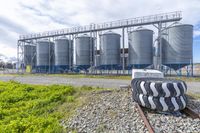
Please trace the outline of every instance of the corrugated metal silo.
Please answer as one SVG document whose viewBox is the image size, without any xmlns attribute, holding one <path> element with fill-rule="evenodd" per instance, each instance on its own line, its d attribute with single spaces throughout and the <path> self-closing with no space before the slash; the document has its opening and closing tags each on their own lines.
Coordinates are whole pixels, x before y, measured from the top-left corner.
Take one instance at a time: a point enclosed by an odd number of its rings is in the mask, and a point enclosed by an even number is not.
<svg viewBox="0 0 200 133">
<path fill-rule="evenodd" d="M 133 31 L 129 33 L 129 49 L 128 56 L 129 66 L 128 64 L 129 69 L 134 68 L 143 68 L 147 67 L 152 64 L 153 64 L 153 31 L 148 29 L 139 29 L 134 31 Z"/>
<path fill-rule="evenodd" d="M 24 60 L 25 66 L 30 65 L 33 67 L 36 65 L 36 46 L 32 45 L 24 45 Z"/>
<path fill-rule="evenodd" d="M 182 25 L 177 25 L 167 28 L 164 32 L 167 34 L 163 36 L 162 43 L 162 50 L 163 54 L 162 57 L 162 61 L 163 65 L 165 65 L 174 69 L 175 70 L 177 70 L 185 66 L 190 64 L 192 60 L 192 56 L 193 38 L 193 27 L 192 25 L 184 24 L 180 24 Z"/>
<path fill-rule="evenodd" d="M 110 31 L 105 33 L 100 36 L 100 60 L 101 64 L 100 68 L 103 69 L 110 70 L 114 69 L 118 69 L 122 68 L 120 66 L 120 36 L 121 38 L 120 34 L 118 34 Z"/>
<path fill-rule="evenodd" d="M 54 46 L 55 54 L 55 71 L 58 72 L 63 72 L 69 69 L 70 61 L 69 63 L 70 59 L 69 50 L 70 46 L 69 46 L 70 44 L 68 43 L 70 43 L 68 39 L 66 37 L 62 37 L 60 38 L 55 40 L 55 48 Z"/>
<path fill-rule="evenodd" d="M 82 35 L 76 38 L 75 49 L 76 60 L 75 64 L 77 69 L 80 70 L 87 70 L 91 65 L 92 60 L 93 62 L 93 58 L 94 42 L 94 38 L 91 37 L 85 34 L 83 35 Z"/>
<path fill-rule="evenodd" d="M 39 40 L 36 45 L 36 54 L 37 52 L 36 56 L 37 64 L 36 63 L 37 67 L 37 72 L 49 72 L 54 63 L 53 58 L 53 51 L 54 43 L 47 40 L 42 39 L 44 40 Z"/>
</svg>

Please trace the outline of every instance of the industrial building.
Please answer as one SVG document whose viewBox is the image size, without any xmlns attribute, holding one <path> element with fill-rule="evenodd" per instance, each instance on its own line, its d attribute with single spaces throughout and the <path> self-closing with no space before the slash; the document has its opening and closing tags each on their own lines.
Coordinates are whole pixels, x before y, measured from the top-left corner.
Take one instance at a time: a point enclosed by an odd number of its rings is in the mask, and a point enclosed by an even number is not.
<svg viewBox="0 0 200 133">
<path fill-rule="evenodd" d="M 193 53 L 192 49 L 193 45 L 193 26 L 188 24 L 182 24 L 179 22 L 182 18 L 180 10 L 175 12 L 147 16 L 98 24 L 93 24 L 86 26 L 78 27 L 67 29 L 63 29 L 55 31 L 50 31 L 42 33 L 37 33 L 25 35 L 21 35 L 18 41 L 17 48 L 18 46 L 18 61 L 21 65 L 21 67 L 18 71 L 24 72 L 27 66 L 31 66 L 32 72 L 41 73 L 77 73 L 81 72 L 94 73 L 102 73 L 102 71 L 110 71 L 122 74 L 127 74 L 133 68 L 142 69 L 149 68 L 161 70 L 166 73 L 173 71 L 178 74 L 181 74 L 181 70 L 182 68 L 186 69 L 188 75 L 193 75 Z M 153 26 L 156 30 L 154 30 L 144 27 L 149 25 Z M 122 34 L 113 31 L 117 29 Z M 128 48 L 124 48 L 126 44 Z"/>
</svg>

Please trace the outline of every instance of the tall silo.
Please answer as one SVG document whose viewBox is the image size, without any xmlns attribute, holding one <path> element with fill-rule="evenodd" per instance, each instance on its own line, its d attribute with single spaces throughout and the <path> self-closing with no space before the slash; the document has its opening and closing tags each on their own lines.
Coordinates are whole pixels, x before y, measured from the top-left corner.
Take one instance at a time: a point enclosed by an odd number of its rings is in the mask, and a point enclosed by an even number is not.
<svg viewBox="0 0 200 133">
<path fill-rule="evenodd" d="M 37 52 L 36 57 L 37 62 L 36 64 L 37 68 L 37 72 L 51 72 L 51 69 L 54 63 L 53 56 L 53 51 L 54 43 L 49 41 L 49 40 L 42 39 L 44 40 L 39 40 L 36 45 L 36 54 Z"/>
<path fill-rule="evenodd" d="M 33 67 L 35 67 L 36 63 L 36 46 L 34 45 L 24 45 L 24 64 L 25 66 L 29 65 Z"/>
<path fill-rule="evenodd" d="M 193 27 L 192 25 L 184 24 L 179 24 L 181 25 L 176 25 L 168 28 L 163 32 L 167 35 L 163 35 L 162 42 L 162 61 L 163 65 L 165 65 L 176 70 L 177 70 L 185 66 L 190 64 L 192 61 L 192 56 L 193 38 Z"/>
<path fill-rule="evenodd" d="M 116 69 L 120 69 L 120 36 L 121 38 L 120 34 L 118 34 L 110 31 L 105 33 L 100 36 L 100 64 L 101 64 L 100 68 L 103 69 L 109 70 Z"/>
<path fill-rule="evenodd" d="M 86 70 L 92 65 L 94 58 L 93 60 L 94 55 L 93 57 L 94 43 L 94 38 L 91 37 L 86 34 L 79 36 L 75 39 L 75 54 L 76 58 L 75 65 L 78 70 Z"/>
<path fill-rule="evenodd" d="M 128 36 L 129 39 L 128 44 L 129 42 L 128 57 L 128 64 L 129 69 L 134 68 L 144 68 L 149 66 L 153 64 L 153 32 L 152 30 L 141 28 L 143 29 L 140 29 L 130 32 Z"/>
<path fill-rule="evenodd" d="M 70 61 L 70 42 L 66 37 L 62 37 L 55 40 L 54 54 L 55 52 L 55 71 L 58 72 L 64 72 L 68 70 L 69 69 Z"/>
</svg>

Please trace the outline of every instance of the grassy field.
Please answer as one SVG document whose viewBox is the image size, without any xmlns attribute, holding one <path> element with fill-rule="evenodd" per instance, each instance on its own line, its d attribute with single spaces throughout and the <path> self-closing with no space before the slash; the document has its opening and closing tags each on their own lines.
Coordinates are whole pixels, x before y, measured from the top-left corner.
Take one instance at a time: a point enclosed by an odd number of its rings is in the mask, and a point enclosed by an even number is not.
<svg viewBox="0 0 200 133">
<path fill-rule="evenodd" d="M 127 80 L 131 80 L 131 75 L 126 76 L 122 75 L 95 75 L 79 74 L 1 74 L 0 76 L 53 76 L 51 77 L 56 76 L 61 77 L 76 78 L 97 78 L 112 79 L 118 79 Z"/>
<path fill-rule="evenodd" d="M 71 86 L 57 85 L 46 86 L 38 85 L 33 85 L 23 84 L 13 81 L 8 82 L 0 82 L 0 132 L 5 133 L 9 133 L 11 132 L 16 133 L 29 132 L 36 133 L 34 132 L 45 133 L 43 132 L 50 133 L 57 133 L 65 131 L 60 125 L 59 122 L 63 117 L 65 120 L 71 116 L 76 108 L 83 105 L 87 100 L 87 96 L 88 92 L 94 91 L 101 90 L 101 88 L 95 88 L 84 86 L 79 88 Z"/>
<path fill-rule="evenodd" d="M 187 95 L 194 99 L 200 99 L 200 94 L 196 93 L 198 94 L 192 93 L 187 93 Z"/>
<path fill-rule="evenodd" d="M 200 82 L 200 77 L 168 77 L 166 78 L 173 79 L 182 80 L 188 82 Z"/>
<path fill-rule="evenodd" d="M 129 75 L 130 76 L 118 75 L 92 75 L 78 74 L 51 74 L 48 76 L 60 76 L 74 78 L 97 78 L 112 79 L 118 79 L 127 80 L 131 80 L 131 76 Z"/>
<path fill-rule="evenodd" d="M 131 80 L 132 76 L 131 78 L 131 75 L 92 75 L 76 74 L 51 74 L 47 76 L 61 76 L 73 78 L 97 78 L 112 79 L 118 79 L 127 80 Z M 181 80 L 191 82 L 200 82 L 200 77 L 167 77 L 165 78 L 174 79 Z"/>
<path fill-rule="evenodd" d="M 112 79 L 130 80 L 131 80 L 131 75 L 94 75 L 78 74 L 22 74 L 24 75 L 11 74 L 14 76 L 57 76 L 61 77 L 76 78 L 97 78 Z M 176 79 L 185 81 L 190 82 L 200 82 L 200 77 L 181 77 L 176 76 L 172 77 L 165 77 L 171 79 Z M 5 75 L 0 75 L 3 76 L 10 76 L 7 74 Z"/>
</svg>

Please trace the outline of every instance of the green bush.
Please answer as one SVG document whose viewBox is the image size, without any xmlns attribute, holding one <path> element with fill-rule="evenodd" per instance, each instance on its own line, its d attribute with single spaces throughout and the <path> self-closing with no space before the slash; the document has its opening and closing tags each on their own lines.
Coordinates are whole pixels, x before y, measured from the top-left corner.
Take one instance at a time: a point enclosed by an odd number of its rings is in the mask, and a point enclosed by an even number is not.
<svg viewBox="0 0 200 133">
<path fill-rule="evenodd" d="M 74 87 L 70 86 L 58 85 L 45 86 L 39 85 L 32 85 L 20 84 L 19 82 L 11 81 L 9 82 L 0 82 L 0 131 L 6 133 L 14 133 L 33 132 L 31 133 L 37 132 L 42 133 L 44 132 L 49 133 L 53 133 L 62 132 L 62 128 L 59 124 L 59 120 L 63 115 L 60 113 L 55 111 L 58 106 L 65 102 L 73 102 L 75 98 L 73 96 L 76 92 Z"/>
</svg>

